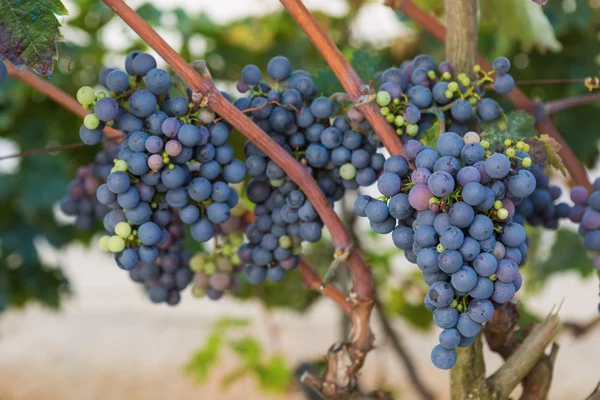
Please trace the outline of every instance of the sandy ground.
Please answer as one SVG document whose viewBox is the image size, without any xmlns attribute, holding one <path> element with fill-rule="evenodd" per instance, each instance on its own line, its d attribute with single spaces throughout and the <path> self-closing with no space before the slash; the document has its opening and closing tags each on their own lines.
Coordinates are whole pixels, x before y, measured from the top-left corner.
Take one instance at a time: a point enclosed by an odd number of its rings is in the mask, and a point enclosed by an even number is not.
<svg viewBox="0 0 600 400">
<path fill-rule="evenodd" d="M 75 247 L 61 254 L 45 251 L 46 256 L 65 267 L 74 284 L 75 296 L 67 302 L 61 314 L 34 307 L 3 315 L 0 320 L 0 399 L 5 400 L 71 400 L 130 399 L 161 400 L 165 398 L 226 400 L 242 398 L 246 400 L 277 398 L 260 392 L 252 378 L 244 379 L 225 391 L 219 388 L 219 376 L 233 369 L 238 361 L 229 353 L 220 361 L 220 367 L 203 386 L 182 374 L 182 368 L 192 351 L 202 343 L 213 322 L 223 315 L 234 315 L 252 318 L 256 321 L 250 331 L 266 344 L 281 352 L 291 364 L 320 357 L 338 337 L 339 316 L 335 308 L 325 298 L 304 318 L 289 312 L 277 312 L 270 318 L 278 333 L 275 337 L 263 328 L 265 315 L 259 304 L 245 303 L 241 304 L 227 299 L 216 303 L 206 300 L 195 300 L 187 296 L 179 307 L 171 308 L 151 305 L 121 271 L 117 270 L 106 256 L 93 251 Z M 600 357 L 600 332 L 596 331 L 577 341 L 563 334 L 556 369 L 556 378 L 550 399 L 585 398 L 600 378 L 597 362 Z M 567 275 L 550 283 L 543 293 L 530 301 L 531 306 L 540 313 L 549 311 L 553 304 L 565 299 L 560 315 L 565 319 L 583 321 L 594 316 L 597 286 L 594 280 L 583 282 L 574 276 Z M 416 398 L 404 369 L 386 343 L 380 341 L 365 366 L 363 379 L 367 387 L 384 385 L 395 388 L 406 399 Z M 448 374 L 433 367 L 427 357 L 436 340 L 436 333 L 422 334 L 397 321 L 396 325 L 428 384 L 443 398 L 447 398 Z M 488 353 L 488 370 L 493 371 L 501 361 L 496 355 Z M 291 393 L 281 398 L 300 399 L 300 395 Z"/>
</svg>

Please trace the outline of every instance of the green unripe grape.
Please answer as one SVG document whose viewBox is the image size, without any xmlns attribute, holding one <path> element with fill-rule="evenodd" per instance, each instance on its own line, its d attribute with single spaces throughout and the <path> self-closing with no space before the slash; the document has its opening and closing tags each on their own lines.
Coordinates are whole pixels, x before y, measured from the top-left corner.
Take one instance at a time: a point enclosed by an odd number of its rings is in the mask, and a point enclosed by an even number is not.
<svg viewBox="0 0 600 400">
<path fill-rule="evenodd" d="M 498 200 L 496 200 L 493 205 L 496 210 L 498 210 L 502 208 L 502 201 Z"/>
<path fill-rule="evenodd" d="M 400 100 L 396 98 L 394 100 L 393 98 L 393 103 L 394 105 L 398 105 L 400 104 Z"/>
<path fill-rule="evenodd" d="M 477 99 L 474 97 L 470 97 L 468 100 L 471 105 L 476 105 L 477 103 Z"/>
<path fill-rule="evenodd" d="M 170 164 L 169 167 L 170 170 L 172 170 L 176 167 L 172 164 Z"/>
<path fill-rule="evenodd" d="M 340 176 L 345 180 L 351 180 L 355 178 L 357 173 L 356 167 L 350 163 L 346 163 L 340 167 Z"/>
<path fill-rule="evenodd" d="M 509 214 L 507 209 L 503 208 L 501 208 L 497 211 L 497 215 L 499 219 L 503 220 L 507 219 Z"/>
<path fill-rule="evenodd" d="M 488 149 L 490 145 L 487 141 L 484 140 L 480 142 L 480 144 L 483 148 L 487 150 Z"/>
<path fill-rule="evenodd" d="M 418 129 L 419 131 L 418 125 L 414 124 L 408 124 L 406 127 L 406 133 L 410 136 L 416 136 L 418 133 Z"/>
<path fill-rule="evenodd" d="M 448 84 L 448 90 L 452 92 L 457 92 L 459 90 L 459 86 L 458 83 L 453 81 Z"/>
<path fill-rule="evenodd" d="M 396 129 L 396 133 L 399 135 L 402 135 L 403 134 L 403 130 L 401 128 L 397 128 L 399 129 Z"/>
<path fill-rule="evenodd" d="M 399 115 L 395 117 L 394 121 L 395 125 L 399 126 L 403 126 L 405 123 L 406 122 L 403 116 L 401 115 Z"/>
<path fill-rule="evenodd" d="M 473 71 L 478 73 L 479 72 L 481 71 L 481 66 L 477 64 L 475 66 L 474 64 Z"/>
<path fill-rule="evenodd" d="M 204 270 L 205 274 L 209 275 L 213 275 L 217 270 L 217 267 L 214 262 L 210 261 L 209 261 L 204 264 Z"/>
<path fill-rule="evenodd" d="M 435 71 L 431 70 L 430 69 L 427 73 L 427 74 L 430 80 L 431 78 L 432 80 L 436 78 L 436 76 Z"/>
<path fill-rule="evenodd" d="M 523 149 L 524 152 L 529 152 L 530 150 L 530 145 L 526 143 L 525 142 Z"/>
<path fill-rule="evenodd" d="M 532 162 L 531 158 L 527 157 L 523 159 L 522 162 L 523 167 L 527 168 L 531 166 Z"/>
<path fill-rule="evenodd" d="M 453 299 L 449 305 L 449 307 L 454 308 L 456 308 L 458 305 L 458 303 L 456 299 Z"/>
<path fill-rule="evenodd" d="M 513 147 L 506 149 L 505 153 L 506 155 L 506 156 L 510 158 L 515 156 L 516 152 L 516 151 Z"/>
<path fill-rule="evenodd" d="M 458 312 L 462 312 L 464 309 L 463 305 L 462 304 L 458 304 L 456 307 L 456 309 Z"/>
<path fill-rule="evenodd" d="M 439 205 L 441 201 L 436 197 L 432 197 L 429 201 L 430 206 L 432 204 L 437 204 Z"/>
<path fill-rule="evenodd" d="M 471 82 L 469 78 L 465 76 L 463 79 L 460 79 L 462 85 L 465 86 L 469 86 Z"/>
<path fill-rule="evenodd" d="M 106 126 L 111 127 L 113 127 L 115 122 L 114 120 L 110 120 L 112 121 L 108 121 L 104 124 L 106 124 Z"/>
<path fill-rule="evenodd" d="M 505 139 L 504 142 L 504 146 L 511 146 L 513 142 L 509 139 Z"/>
<path fill-rule="evenodd" d="M 467 78 L 467 75 L 464 73 L 459 73 L 457 76 L 457 77 L 459 80 L 463 80 L 463 79 Z"/>
<path fill-rule="evenodd" d="M 114 253 L 118 253 L 122 252 L 125 248 L 125 243 L 124 239 L 118 236 L 114 235 L 109 238 L 107 243 L 109 251 Z"/>
<path fill-rule="evenodd" d="M 114 163 L 114 169 L 117 171 L 123 172 L 127 172 L 128 168 L 128 163 L 124 160 L 115 160 Z"/>
<path fill-rule="evenodd" d="M 292 245 L 292 241 L 290 237 L 286 235 L 285 236 L 281 236 L 278 241 L 280 247 L 286 249 L 286 248 L 290 248 Z"/>
<path fill-rule="evenodd" d="M 271 186 L 275 187 L 279 187 L 283 185 L 284 182 L 285 184 L 285 179 L 281 178 L 283 179 L 271 179 L 270 182 Z"/>
<path fill-rule="evenodd" d="M 445 251 L 445 250 L 444 246 L 440 243 L 441 244 L 438 244 L 436 248 L 439 254 L 440 253 L 441 253 Z"/>
<path fill-rule="evenodd" d="M 391 114 L 389 114 L 385 116 L 386 121 L 389 123 L 394 123 L 395 117 L 395 115 Z"/>
<path fill-rule="evenodd" d="M 225 256 L 229 256 L 233 253 L 233 249 L 231 245 L 229 244 L 225 244 L 221 249 L 221 253 Z"/>
<path fill-rule="evenodd" d="M 376 97 L 376 101 L 379 106 L 382 107 L 389 105 L 392 99 L 389 93 L 384 91 L 381 91 L 377 93 Z"/>
<path fill-rule="evenodd" d="M 516 145 L 517 149 L 520 150 L 524 150 L 525 144 L 526 143 L 522 141 L 518 141 Z"/>
<path fill-rule="evenodd" d="M 196 286 L 193 286 L 192 289 L 192 295 L 197 298 L 201 298 L 205 296 L 206 291 L 200 287 Z"/>
<path fill-rule="evenodd" d="M 382 107 L 380 110 L 381 115 L 386 116 L 390 113 L 390 109 L 387 107 Z"/>
<path fill-rule="evenodd" d="M 235 265 L 240 265 L 241 263 L 241 261 L 237 253 L 235 253 L 230 257 L 230 261 Z"/>
<path fill-rule="evenodd" d="M 449 90 L 446 90 L 444 94 L 447 99 L 451 99 L 453 97 L 453 93 Z"/>
<path fill-rule="evenodd" d="M 103 235 L 99 240 L 99 246 L 100 250 L 104 252 L 108 252 L 110 251 L 108 247 L 109 236 L 107 235 Z"/>
<path fill-rule="evenodd" d="M 442 79 L 444 80 L 448 80 L 451 79 L 451 74 L 448 72 L 444 72 L 442 75 Z"/>
<path fill-rule="evenodd" d="M 203 272 L 206 257 L 204 254 L 200 253 L 196 253 L 190 260 L 189 265 L 190 269 L 194 272 Z"/>
<path fill-rule="evenodd" d="M 230 273 L 233 272 L 233 265 L 229 259 L 224 257 L 219 257 L 221 258 L 218 258 L 216 263 L 218 270 L 226 273 Z"/>
<path fill-rule="evenodd" d="M 489 279 L 492 281 L 496 281 L 497 279 L 497 275 L 495 274 L 493 274 L 489 276 Z"/>
<path fill-rule="evenodd" d="M 124 221 L 118 223 L 115 227 L 115 234 L 121 238 L 125 239 L 126 238 L 130 236 L 132 232 L 131 226 L 126 222 L 122 222 Z"/>
<path fill-rule="evenodd" d="M 88 129 L 93 130 L 99 127 L 100 121 L 96 115 L 94 114 L 88 114 L 84 119 L 84 126 Z"/>
<path fill-rule="evenodd" d="M 231 234 L 229 237 L 229 239 L 233 247 L 237 248 L 243 244 L 244 239 L 243 235 L 239 234 Z"/>
<path fill-rule="evenodd" d="M 100 92 L 96 95 L 96 99 L 98 100 L 106 97 L 106 93 L 104 92 Z"/>
<path fill-rule="evenodd" d="M 80 104 L 85 105 L 89 105 L 93 103 L 96 99 L 96 94 L 93 88 L 92 88 L 88 86 L 84 86 L 79 89 L 77 93 L 77 99 Z"/>
</svg>

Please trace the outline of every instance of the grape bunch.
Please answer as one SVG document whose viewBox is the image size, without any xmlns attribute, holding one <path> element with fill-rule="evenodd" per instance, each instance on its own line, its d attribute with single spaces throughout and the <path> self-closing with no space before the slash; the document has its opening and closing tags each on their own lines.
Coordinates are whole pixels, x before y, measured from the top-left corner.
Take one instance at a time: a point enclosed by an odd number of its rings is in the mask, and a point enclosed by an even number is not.
<svg viewBox="0 0 600 400">
<path fill-rule="evenodd" d="M 105 217 L 106 235 L 101 238 L 99 247 L 114 254 L 118 267 L 130 271 L 131 278 L 144 283 L 153 302 L 177 304 L 179 293 L 191 280 L 192 275 L 188 265 L 190 257 L 182 252 L 184 231 L 183 225 L 188 225 L 192 237 L 198 242 L 207 242 L 218 234 L 220 224 L 226 224 L 238 202 L 239 195 L 232 185 L 242 182 L 246 175 L 245 163 L 234 158 L 234 149 L 228 142 L 231 127 L 226 122 L 217 122 L 214 112 L 190 102 L 189 91 L 173 97 L 172 78 L 166 71 L 156 67 L 156 60 L 149 54 L 134 52 L 128 55 L 125 62 L 125 71 L 109 68 L 102 70 L 99 77 L 100 83 L 111 92 L 95 92 L 91 87 L 82 87 L 77 94 L 78 101 L 90 111 L 80 130 L 80 137 L 84 143 L 92 145 L 101 142 L 103 126 L 115 126 L 126 134 L 121 143 L 110 172 L 96 191 L 97 201 L 113 210 Z M 164 278 L 164 284 L 160 279 L 167 272 L 174 279 Z"/>
<path fill-rule="evenodd" d="M 332 205 L 344 196 L 346 190 L 374 184 L 378 173 L 383 169 L 384 156 L 376 151 L 382 145 L 366 121 L 352 121 L 345 115 L 334 116 L 334 103 L 326 97 L 317 97 L 314 83 L 309 74 L 301 70 L 293 70 L 290 61 L 286 57 L 278 56 L 270 60 L 267 66 L 267 72 L 272 84 L 263 81 L 262 71 L 256 66 L 250 64 L 242 70 L 238 90 L 248 95 L 237 100 L 235 104 L 237 108 L 250 114 L 253 121 L 290 154 L 306 167 Z M 257 220 L 246 231 L 248 243 L 239 248 L 239 257 L 245 268 L 246 279 L 253 284 L 259 284 L 265 280 L 278 281 L 284 278 L 285 270 L 293 269 L 299 264 L 302 241 L 315 243 L 322 237 L 323 223 L 307 197 L 276 163 L 270 159 L 252 142 L 247 142 L 245 148 L 247 170 L 251 178 L 246 190 L 248 199 L 256 205 L 254 211 Z"/>
<path fill-rule="evenodd" d="M 519 268 L 527 255 L 526 234 L 522 225 L 513 221 L 515 206 L 531 195 L 536 187 L 535 177 L 528 169 L 532 161 L 521 149 L 524 143 L 507 140 L 502 152 L 491 153 L 488 142 L 481 141 L 479 135 L 470 131 L 462 137 L 452 131 L 439 135 L 435 149 L 412 140 L 406 142 L 404 149 L 406 156 L 417 167 L 410 171 L 408 161 L 400 156 L 392 156 L 384 163 L 384 173 L 379 177 L 378 188 L 382 196 L 376 199 L 363 195 L 356 199 L 354 207 L 359 216 L 368 218 L 375 232 L 385 234 L 391 232 L 394 245 L 404 251 L 407 259 L 418 266 L 429 289 L 424 301 L 427 308 L 432 312 L 435 324 L 443 329 L 439 338 L 440 344 L 434 347 L 431 357 L 434 366 L 443 369 L 451 368 L 457 360 L 456 346 L 469 346 L 484 324 L 492 318 L 495 308 L 502 307 L 511 300 L 523 283 Z"/>
<path fill-rule="evenodd" d="M 395 129 L 404 141 L 413 138 L 419 139 L 424 133 L 434 125 L 436 118 L 440 118 L 445 124 L 449 124 L 448 130 L 463 135 L 468 131 L 468 124 L 475 119 L 484 122 L 495 120 L 500 116 L 501 110 L 497 103 L 492 98 L 483 98 L 483 85 L 493 83 L 494 91 L 501 94 L 508 94 L 514 88 L 514 80 L 508 73 L 511 61 L 502 56 L 493 61 L 493 71 L 484 72 L 479 65 L 474 67 L 474 72 L 477 76 L 477 80 L 473 81 L 464 73 L 455 74 L 454 67 L 450 62 L 444 61 L 438 65 L 430 55 L 420 55 L 411 60 L 405 61 L 399 68 L 393 67 L 386 70 L 380 75 L 381 86 L 376 96 L 376 102 L 381 107 L 380 112 Z M 491 78 L 495 74 L 495 79 Z"/>
<path fill-rule="evenodd" d="M 542 225 L 545 228 L 555 230 L 558 228 L 560 220 L 568 218 L 571 211 L 571 207 L 567 202 L 556 203 L 562 193 L 560 187 L 549 184 L 549 179 L 542 166 L 531 166 L 530 171 L 536 179 L 536 188 L 532 194 L 528 197 L 523 199 L 521 203 L 516 208 L 513 220 L 523 225 L 527 223 L 533 226 L 538 226 Z"/>
<path fill-rule="evenodd" d="M 60 209 L 67 215 L 76 217 L 75 222 L 75 226 L 81 230 L 90 230 L 94 227 L 95 223 L 102 220 L 106 214 L 110 211 L 109 207 L 99 202 L 96 197 L 96 192 L 101 183 L 105 181 L 112 167 L 114 158 L 117 152 L 113 145 L 112 151 L 107 148 L 97 153 L 94 162 L 85 167 L 79 168 L 74 179 L 69 182 L 67 195 L 62 198 L 60 202 Z"/>
<path fill-rule="evenodd" d="M 583 186 L 575 186 L 571 191 L 571 198 L 575 204 L 573 208 L 577 210 L 571 214 L 574 222 L 579 222 L 579 233 L 584 239 L 584 243 L 586 248 L 589 252 L 596 268 L 600 271 L 600 177 L 593 184 L 594 192 L 589 195 L 588 191 Z"/>
</svg>

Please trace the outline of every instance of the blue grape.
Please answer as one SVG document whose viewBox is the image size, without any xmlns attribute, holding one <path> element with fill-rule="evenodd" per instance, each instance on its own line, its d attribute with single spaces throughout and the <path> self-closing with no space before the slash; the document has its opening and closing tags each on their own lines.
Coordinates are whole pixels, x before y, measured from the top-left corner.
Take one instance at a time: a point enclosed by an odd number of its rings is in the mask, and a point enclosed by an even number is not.
<svg viewBox="0 0 600 400">
<path fill-rule="evenodd" d="M 172 82 L 171 77 L 167 72 L 161 69 L 157 68 L 153 68 L 148 71 L 145 75 L 147 89 L 154 94 L 159 95 L 167 93 L 170 87 Z"/>
<path fill-rule="evenodd" d="M 460 248 L 464 241 L 464 235 L 461 229 L 455 226 L 447 226 L 442 232 L 440 236 L 440 242 L 444 248 L 452 250 L 456 250 Z"/>
<path fill-rule="evenodd" d="M 496 92 L 500 94 L 507 94 L 511 92 L 514 87 L 515 83 L 513 77 L 507 74 L 501 74 L 496 76 L 493 87 Z"/>
<path fill-rule="evenodd" d="M 474 269 L 468 266 L 463 266 L 460 270 L 453 274 L 452 273 L 451 282 L 453 287 L 457 290 L 463 292 L 468 292 L 476 286 L 477 282 L 477 274 Z"/>
<path fill-rule="evenodd" d="M 459 345 L 461 338 L 461 336 L 457 329 L 452 328 L 446 329 L 441 332 L 439 336 L 439 341 L 441 346 L 446 349 L 453 349 Z"/>
<path fill-rule="evenodd" d="M 119 93 L 129 88 L 129 79 L 128 75 L 124 72 L 119 70 L 114 70 L 109 73 L 106 79 L 106 86 L 112 91 Z"/>
<path fill-rule="evenodd" d="M 474 218 L 474 211 L 472 207 L 464 202 L 460 201 L 451 206 L 449 212 L 450 220 L 451 224 L 460 228 L 465 228 L 469 226 L 473 222 Z"/>
<path fill-rule="evenodd" d="M 445 348 L 440 345 L 436 345 L 433 349 L 431 354 L 431 358 L 432 362 L 437 368 L 446 370 L 452 368 L 456 364 L 457 360 L 457 353 L 455 349 L 451 349 Z"/>
<path fill-rule="evenodd" d="M 438 282 L 431 285 L 428 294 L 429 298 L 434 306 L 439 307 L 447 307 L 454 298 L 454 291 L 452 287 L 449 283 L 445 282 Z"/>
<path fill-rule="evenodd" d="M 469 337 L 474 337 L 481 331 L 482 325 L 474 321 L 469 315 L 469 313 L 462 313 L 459 317 L 456 326 L 459 332 L 462 336 Z"/>
<path fill-rule="evenodd" d="M 487 299 L 491 297 L 493 293 L 494 289 L 494 283 L 487 278 L 481 276 L 477 278 L 477 283 L 475 287 L 469 291 L 469 295 L 475 299 Z"/>
<path fill-rule="evenodd" d="M 445 197 L 449 195 L 453 192 L 455 183 L 453 177 L 448 172 L 442 171 L 435 171 L 429 178 L 427 184 L 431 192 L 437 197 Z"/>
<path fill-rule="evenodd" d="M 456 326 L 459 320 L 459 314 L 457 310 L 450 307 L 445 306 L 443 307 L 439 307 L 435 310 L 433 315 L 434 323 L 439 327 L 443 329 L 448 329 L 452 328 Z M 432 300 L 431 300 L 432 304 L 436 303 Z M 442 283 L 447 284 L 446 281 Z M 430 292 L 431 294 L 431 287 Z"/>
</svg>

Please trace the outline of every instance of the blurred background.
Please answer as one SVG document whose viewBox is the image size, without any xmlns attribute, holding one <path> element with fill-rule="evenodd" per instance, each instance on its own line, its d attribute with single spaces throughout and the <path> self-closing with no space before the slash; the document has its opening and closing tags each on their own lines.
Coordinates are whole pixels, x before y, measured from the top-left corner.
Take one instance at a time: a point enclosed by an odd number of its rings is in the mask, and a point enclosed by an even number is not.
<svg viewBox="0 0 600 400">
<path fill-rule="evenodd" d="M 91 162 L 97 149 L 83 148 L 0 161 L 0 396 L 3 400 L 183 399 L 308 399 L 294 377 L 307 368 L 318 371 L 329 345 L 346 337 L 348 322 L 331 302 L 303 289 L 298 274 L 288 274 L 283 283 L 253 288 L 242 285 L 240 292 L 217 301 L 194 299 L 187 291 L 178 307 L 154 306 L 109 256 L 98 251 L 92 233 L 80 231 L 56 207 L 76 169 Z M 318 77 L 329 74 L 323 60 L 276 0 L 187 1 L 183 0 L 128 1 L 186 60 L 206 59 L 219 88 L 239 97 L 234 87 L 242 67 L 251 63 L 263 68 L 272 56 L 281 55 Z M 598 280 L 573 224 L 564 223 L 558 232 L 543 232 L 531 229 L 530 261 L 525 268 L 525 290 L 519 293 L 524 324 L 543 317 L 560 304 L 560 317 L 569 324 L 562 334 L 550 399 L 582 398 L 590 394 L 599 379 L 600 333 L 597 324 Z M 488 59 L 504 54 L 512 60 L 515 80 L 583 78 L 600 74 L 600 0 L 552 0 L 543 9 L 528 0 L 485 0 L 481 5 L 479 49 Z M 366 239 L 362 243 L 367 261 L 373 267 L 382 303 L 372 319 L 378 346 L 368 357 L 360 383 L 366 388 L 387 388 L 403 399 L 419 398 L 392 336 L 402 344 L 426 385 L 442 399 L 448 397 L 448 373 L 434 368 L 428 356 L 439 335 L 421 301 L 426 290 L 418 272 L 388 240 L 364 234 L 368 228 L 353 217 L 351 197 L 338 209 L 345 221 Z M 405 17 L 373 0 L 306 0 L 307 5 L 350 60 L 362 49 L 379 71 L 423 52 L 443 61 L 444 48 Z M 65 43 L 59 43 L 59 59 L 51 82 L 73 95 L 81 85 L 95 85 L 100 67 L 122 67 L 127 52 L 147 47 L 98 0 L 70 0 L 64 2 L 70 15 L 62 20 Z M 78 142 L 80 120 L 32 89 L 10 79 L 0 87 L 0 157 L 23 151 Z M 591 103 L 553 116 L 554 122 L 594 179 L 600 175 L 598 164 L 600 105 Z M 583 84 L 522 86 L 528 95 L 542 103 L 588 92 Z M 307 250 L 308 257 L 323 271 L 333 252 L 327 239 Z M 443 18 L 443 0 L 418 0 L 417 4 Z M 500 366 L 500 357 L 487 351 L 488 371 Z M 571 183 L 555 171 L 553 182 L 566 190 Z M 337 275 L 339 285 L 348 285 L 344 270 Z M 241 150 L 243 138 L 234 138 Z"/>
</svg>

